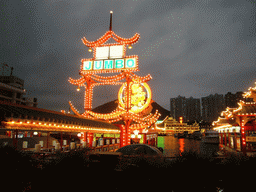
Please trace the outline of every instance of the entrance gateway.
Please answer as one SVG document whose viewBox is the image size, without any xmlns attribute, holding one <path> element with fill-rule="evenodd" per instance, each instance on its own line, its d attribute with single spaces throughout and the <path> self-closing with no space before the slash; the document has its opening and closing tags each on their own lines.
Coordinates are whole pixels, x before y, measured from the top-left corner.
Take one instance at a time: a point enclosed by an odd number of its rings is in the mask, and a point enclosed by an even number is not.
<svg viewBox="0 0 256 192">
<path fill-rule="evenodd" d="M 153 78 L 149 74 L 143 77 L 138 76 L 134 74 L 135 71 L 139 71 L 138 66 L 138 56 L 136 55 L 126 56 L 126 45 L 131 50 L 133 44 L 137 43 L 140 37 L 137 33 L 129 39 L 123 38 L 115 34 L 112 30 L 112 16 L 113 12 L 110 12 L 110 28 L 105 34 L 96 41 L 88 41 L 85 37 L 81 39 L 85 45 L 89 48 L 89 52 L 93 52 L 93 58 L 86 59 L 82 59 L 81 62 L 80 72 L 81 78 L 76 80 L 70 78 L 69 82 L 74 85 L 78 86 L 77 91 L 81 87 L 85 87 L 84 102 L 84 113 L 79 113 L 69 100 L 69 103 L 72 110 L 76 115 L 90 119 L 99 120 L 115 124 L 121 129 L 120 138 L 120 147 L 131 144 L 131 135 L 135 140 L 139 138 L 143 143 L 147 143 L 147 135 L 153 134 L 157 134 L 156 130 L 150 128 L 158 119 L 160 115 L 157 110 L 154 114 L 151 114 L 152 107 L 151 104 L 151 92 L 150 88 L 146 82 Z M 121 85 L 118 95 L 118 107 L 113 112 L 106 114 L 96 113 L 92 111 L 93 90 L 94 86 L 102 86 L 105 85 Z M 113 76 L 107 76 L 95 75 L 98 73 L 120 73 Z M 117 42 L 114 44 L 105 44 L 111 38 Z M 152 139 L 152 143 L 156 143 L 156 138 Z M 143 139 L 139 137 L 143 135 Z M 117 122 L 123 122 L 118 124 Z"/>
</svg>

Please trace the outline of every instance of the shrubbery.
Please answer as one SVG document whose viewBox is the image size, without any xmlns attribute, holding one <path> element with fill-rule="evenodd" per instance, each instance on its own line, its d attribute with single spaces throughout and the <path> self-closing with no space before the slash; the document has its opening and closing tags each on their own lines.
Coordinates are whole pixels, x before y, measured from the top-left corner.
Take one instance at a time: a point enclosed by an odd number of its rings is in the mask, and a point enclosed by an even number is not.
<svg viewBox="0 0 256 192">
<path fill-rule="evenodd" d="M 124 159 L 120 162 L 123 166 L 123 171 L 114 171 L 114 165 L 119 161 L 105 162 L 100 162 L 96 167 L 89 166 L 89 148 L 78 151 L 73 150 L 68 153 L 56 153 L 56 159 L 47 162 L 34 158 L 29 153 L 18 151 L 10 147 L 0 148 L 2 171 L 1 182 L 3 186 L 8 186 L 8 191 L 62 191 L 87 189 L 86 185 L 91 186 L 95 185 L 95 190 L 100 189 L 106 190 L 111 189 L 121 190 L 126 189 L 133 190 L 135 185 L 140 184 L 136 189 L 147 190 L 165 190 L 166 188 L 175 192 L 180 191 L 217 191 L 217 187 L 226 191 L 236 191 L 249 189 L 252 185 L 252 181 L 254 181 L 253 173 L 255 173 L 255 157 L 247 157 L 240 155 L 231 155 L 227 157 L 222 161 L 218 160 L 211 156 L 207 156 L 191 151 L 184 152 L 171 161 L 163 163 L 141 157 L 136 160 L 137 166 L 130 166 L 128 162 Z"/>
</svg>

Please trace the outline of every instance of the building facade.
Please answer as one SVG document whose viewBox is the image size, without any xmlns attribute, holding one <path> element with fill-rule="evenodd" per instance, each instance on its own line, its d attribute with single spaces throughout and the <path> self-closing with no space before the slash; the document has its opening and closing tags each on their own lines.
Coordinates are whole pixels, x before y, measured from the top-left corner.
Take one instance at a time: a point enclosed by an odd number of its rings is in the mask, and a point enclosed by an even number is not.
<svg viewBox="0 0 256 192">
<path fill-rule="evenodd" d="M 201 110 L 200 99 L 195 98 L 191 97 L 186 99 L 185 116 L 186 117 L 185 121 L 195 121 L 199 122 L 201 118 Z"/>
<path fill-rule="evenodd" d="M 234 94 L 230 92 L 228 92 L 228 93 L 224 95 L 220 94 L 212 94 L 206 97 L 202 97 L 201 99 L 197 99 L 192 97 L 187 98 L 180 96 L 173 98 L 170 99 L 170 116 L 174 118 L 178 122 L 180 117 L 183 117 L 184 122 L 195 121 L 200 122 L 204 121 L 202 122 L 210 123 L 216 120 L 221 112 L 222 111 L 227 107 L 232 108 L 237 108 L 240 101 L 250 102 L 254 101 L 250 98 L 243 97 L 243 92 L 237 92 Z"/>
<path fill-rule="evenodd" d="M 217 119 L 219 115 L 225 108 L 225 102 L 224 98 L 222 94 L 216 94 L 212 95 L 212 94 L 206 97 L 202 97 L 201 99 L 202 107 L 202 120 L 203 120 L 207 122 L 211 122 Z"/>
<path fill-rule="evenodd" d="M 180 96 L 178 96 L 178 97 L 170 99 L 170 116 L 174 118 L 177 122 L 181 116 L 185 122 L 197 120 L 199 121 L 201 118 L 201 114 L 200 99 L 192 98 L 194 97 L 187 98 Z"/>
<path fill-rule="evenodd" d="M 0 100 L 3 101 L 17 104 L 26 105 L 32 107 L 37 107 L 38 103 L 37 102 L 37 98 L 27 98 L 23 96 L 26 94 L 26 90 L 24 88 L 24 80 L 21 79 L 15 76 L 9 75 L 11 76 L 0 76 Z"/>
<path fill-rule="evenodd" d="M 185 110 L 184 110 L 186 106 L 186 102 L 185 104 L 186 99 L 185 97 L 179 96 L 175 98 L 171 98 L 170 101 L 170 116 L 177 120 L 178 122 L 179 118 L 180 117 L 186 118 L 185 117 Z"/>
</svg>

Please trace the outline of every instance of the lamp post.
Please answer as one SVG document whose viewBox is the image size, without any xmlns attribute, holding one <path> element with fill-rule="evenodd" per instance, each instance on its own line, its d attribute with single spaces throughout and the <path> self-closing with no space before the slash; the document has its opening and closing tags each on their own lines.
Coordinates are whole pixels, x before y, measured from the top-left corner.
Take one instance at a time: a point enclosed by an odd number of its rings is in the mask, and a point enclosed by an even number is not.
<svg viewBox="0 0 256 192">
<path fill-rule="evenodd" d="M 139 131 L 137 130 L 132 131 L 135 133 L 131 136 L 131 137 L 136 144 L 138 144 L 141 137 L 141 135 L 138 135 Z"/>
</svg>

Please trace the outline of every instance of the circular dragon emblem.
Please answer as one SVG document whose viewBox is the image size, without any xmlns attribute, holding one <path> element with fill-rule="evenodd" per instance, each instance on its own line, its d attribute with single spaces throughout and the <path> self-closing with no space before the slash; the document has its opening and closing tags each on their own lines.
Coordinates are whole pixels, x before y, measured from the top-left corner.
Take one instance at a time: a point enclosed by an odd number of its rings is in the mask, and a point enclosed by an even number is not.
<svg viewBox="0 0 256 192">
<path fill-rule="evenodd" d="M 147 107 L 149 106 L 151 99 L 151 91 L 147 83 L 132 83 L 131 86 L 131 99 L 130 103 L 131 107 L 130 111 L 137 113 L 142 111 Z M 126 101 L 127 98 L 126 93 L 126 84 L 127 83 L 123 84 L 119 91 L 118 97 L 120 106 L 121 108 L 125 109 Z"/>
</svg>

